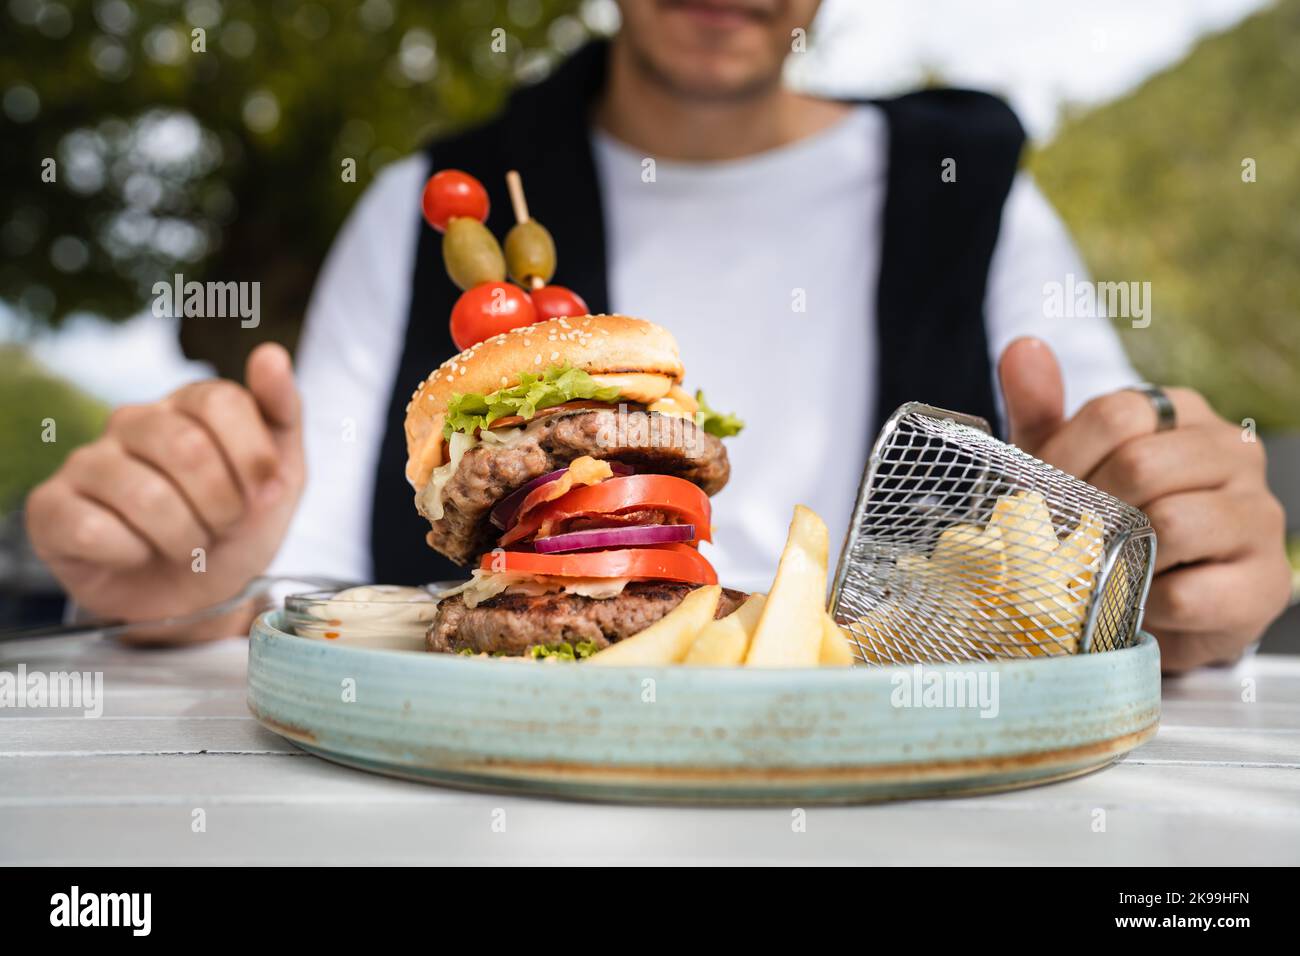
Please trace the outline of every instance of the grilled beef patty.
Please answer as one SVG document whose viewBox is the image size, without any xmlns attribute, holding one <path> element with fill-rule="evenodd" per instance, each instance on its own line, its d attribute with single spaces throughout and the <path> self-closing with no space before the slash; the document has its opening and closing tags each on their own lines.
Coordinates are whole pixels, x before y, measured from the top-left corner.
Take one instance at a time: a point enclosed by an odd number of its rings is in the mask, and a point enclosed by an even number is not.
<svg viewBox="0 0 1300 956">
<path fill-rule="evenodd" d="M 532 645 L 590 642 L 602 649 L 650 626 L 675 608 L 696 585 L 658 581 L 629 583 L 621 594 L 611 598 L 598 599 L 563 593 L 536 595 L 502 593 L 470 609 L 466 607 L 459 595 L 441 601 L 426 638 L 427 649 L 436 652 L 457 652 L 467 649 L 475 653 L 503 653 L 510 656 L 523 655 Z M 723 589 L 716 616 L 721 617 L 736 609 L 748 595 L 737 590 Z"/>
<path fill-rule="evenodd" d="M 457 563 L 465 566 L 490 549 L 502 532 L 487 521 L 491 509 L 496 503 L 532 479 L 565 466 L 580 456 L 619 461 L 633 466 L 637 472 L 673 475 L 689 480 L 711 495 L 722 489 L 729 477 L 729 461 L 721 440 L 698 427 L 693 421 L 641 410 L 589 409 L 544 418 L 526 426 L 524 436 L 509 446 L 481 444 L 464 454 L 456 471 L 443 490 L 443 517 L 433 522 L 427 543 Z M 427 518 L 429 511 L 423 489 L 416 496 L 416 506 Z"/>
</svg>

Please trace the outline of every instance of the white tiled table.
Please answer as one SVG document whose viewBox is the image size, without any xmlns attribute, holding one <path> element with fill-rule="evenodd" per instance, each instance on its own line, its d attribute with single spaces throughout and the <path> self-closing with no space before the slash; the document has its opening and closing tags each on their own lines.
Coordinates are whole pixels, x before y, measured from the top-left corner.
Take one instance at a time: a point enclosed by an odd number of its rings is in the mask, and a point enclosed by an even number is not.
<svg viewBox="0 0 1300 956">
<path fill-rule="evenodd" d="M 1158 737 L 1113 768 L 1072 781 L 995 796 L 842 808 L 807 808 L 806 832 L 794 832 L 791 808 L 711 809 L 608 806 L 455 791 L 363 774 L 306 755 L 251 720 L 244 704 L 246 642 L 242 639 L 167 651 L 139 651 L 90 637 L 0 644 L 0 669 L 103 671 L 106 704 L 99 720 L 54 710 L 0 710 L 0 863 L 466 863 L 743 862 L 1197 864 L 1207 863 L 1300 864 L 1300 657 L 1259 656 L 1233 670 L 1206 671 L 1165 685 L 1163 721 Z M 194 810 L 202 808 L 207 831 L 193 833 Z M 1105 810 L 1105 832 L 1094 832 L 1097 809 Z M 1242 701 L 1253 681 L 1254 702 Z"/>
</svg>

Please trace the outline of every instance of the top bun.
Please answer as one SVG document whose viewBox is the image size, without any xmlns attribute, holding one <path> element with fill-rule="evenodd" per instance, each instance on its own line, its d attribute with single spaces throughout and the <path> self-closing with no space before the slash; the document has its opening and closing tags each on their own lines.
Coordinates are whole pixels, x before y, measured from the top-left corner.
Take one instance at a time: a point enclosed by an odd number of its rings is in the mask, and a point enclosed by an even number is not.
<svg viewBox="0 0 1300 956">
<path fill-rule="evenodd" d="M 407 406 L 405 426 L 408 449 L 407 477 L 418 487 L 425 482 L 431 464 L 440 460 L 442 421 L 453 394 L 486 393 L 519 384 L 521 373 L 539 374 L 552 365 L 569 365 L 595 376 L 651 375 L 665 379 L 664 392 L 670 384 L 680 383 L 684 373 L 675 339 L 667 330 L 651 322 L 620 315 L 597 315 L 574 318 L 557 318 L 522 327 L 481 341 L 443 363 L 419 385 Z"/>
</svg>

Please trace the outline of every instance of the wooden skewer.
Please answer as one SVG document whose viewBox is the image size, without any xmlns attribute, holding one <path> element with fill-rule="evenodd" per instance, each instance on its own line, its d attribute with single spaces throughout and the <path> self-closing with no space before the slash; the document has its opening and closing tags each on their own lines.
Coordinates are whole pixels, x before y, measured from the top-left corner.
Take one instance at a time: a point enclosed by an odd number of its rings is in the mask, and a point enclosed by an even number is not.
<svg viewBox="0 0 1300 956">
<path fill-rule="evenodd" d="M 518 223 L 524 223 L 530 220 L 529 213 L 520 175 L 516 170 L 509 170 L 506 175 L 507 186 L 515 216 Z M 533 291 L 542 287 L 546 284 L 540 277 L 532 276 L 530 283 Z"/>
<path fill-rule="evenodd" d="M 516 170 L 509 170 L 506 175 L 506 181 L 516 220 L 520 223 L 528 222 L 530 218 L 520 175 Z"/>
</svg>

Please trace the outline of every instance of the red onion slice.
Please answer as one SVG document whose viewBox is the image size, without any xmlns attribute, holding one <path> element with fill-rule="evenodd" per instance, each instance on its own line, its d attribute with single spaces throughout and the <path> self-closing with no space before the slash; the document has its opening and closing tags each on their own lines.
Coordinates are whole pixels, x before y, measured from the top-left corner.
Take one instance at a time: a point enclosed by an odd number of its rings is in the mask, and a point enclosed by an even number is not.
<svg viewBox="0 0 1300 956">
<path fill-rule="evenodd" d="M 572 532 L 536 539 L 532 542 L 537 553 L 555 553 L 594 549 L 651 546 L 679 542 L 689 542 L 695 540 L 695 526 L 690 524 L 668 525 L 659 524 Z"/>
<path fill-rule="evenodd" d="M 530 492 L 541 486 L 557 479 L 568 471 L 567 467 L 552 471 L 530 481 L 500 501 L 492 510 L 489 517 L 490 522 L 499 529 L 506 530 L 514 523 L 514 519 L 523 501 Z M 612 472 L 617 476 L 625 476 L 634 473 L 634 468 L 621 462 L 609 462 Z"/>
</svg>

